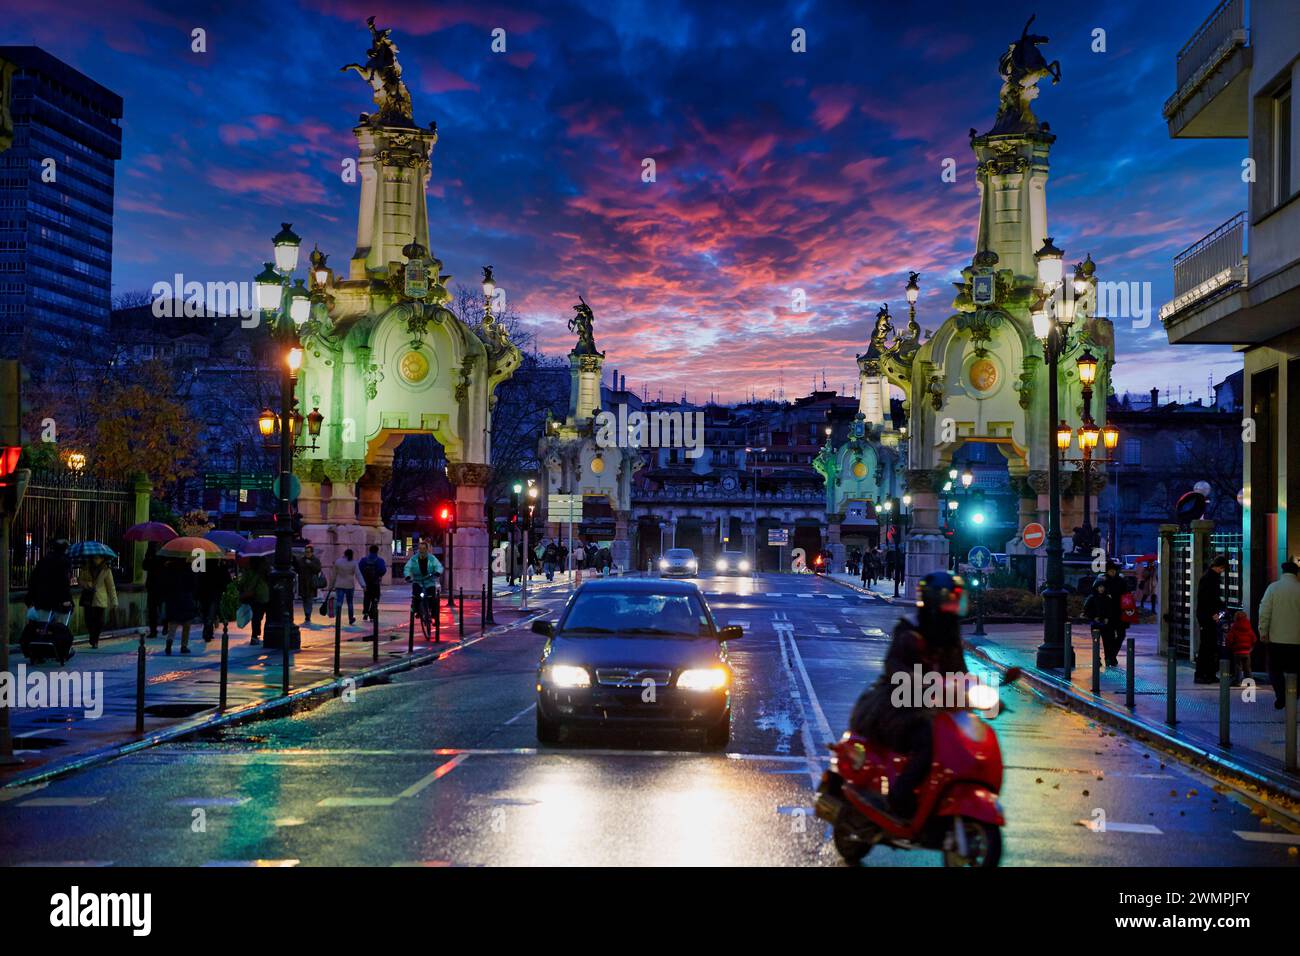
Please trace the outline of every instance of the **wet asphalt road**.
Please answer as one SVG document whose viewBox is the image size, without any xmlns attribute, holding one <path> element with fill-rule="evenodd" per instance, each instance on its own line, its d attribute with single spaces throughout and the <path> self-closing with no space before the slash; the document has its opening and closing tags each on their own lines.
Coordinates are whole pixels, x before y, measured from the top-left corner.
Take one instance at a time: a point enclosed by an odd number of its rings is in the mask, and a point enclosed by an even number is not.
<svg viewBox="0 0 1300 956">
<path fill-rule="evenodd" d="M 233 727 L 215 740 L 160 747 L 84 771 L 23 795 L 0 791 L 0 864 L 226 865 L 840 865 L 823 825 L 811 813 L 814 782 L 824 765 L 825 744 L 842 730 L 860 688 L 879 673 L 890 631 L 900 612 L 888 604 L 811 576 L 701 579 L 719 623 L 743 625 L 746 638 L 731 645 L 736 678 L 732 742 L 724 754 L 704 753 L 692 737 L 593 735 L 542 748 L 535 742 L 532 705 L 535 665 L 544 639 L 519 626 L 472 642 L 435 663 L 291 717 Z M 1299 837 L 1259 819 L 1206 778 L 1017 688 L 1003 692 L 1012 709 L 996 720 L 1006 766 L 1002 800 L 1007 819 L 1003 865 L 1138 866 L 1294 865 Z M 875 849 L 869 866 L 938 866 L 939 854 Z M 1081 825 L 1105 813 L 1104 833 Z M 559 607 L 561 592 L 544 598 L 542 607 Z"/>
</svg>

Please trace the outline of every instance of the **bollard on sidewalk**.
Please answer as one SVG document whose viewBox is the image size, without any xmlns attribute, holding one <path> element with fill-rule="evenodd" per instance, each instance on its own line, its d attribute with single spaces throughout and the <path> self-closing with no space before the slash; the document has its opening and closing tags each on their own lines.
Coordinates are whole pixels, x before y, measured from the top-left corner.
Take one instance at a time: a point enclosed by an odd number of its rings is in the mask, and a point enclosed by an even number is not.
<svg viewBox="0 0 1300 956">
<path fill-rule="evenodd" d="M 441 604 L 435 589 L 433 621 L 434 625 L 434 643 L 440 643 L 441 627 L 440 621 L 441 619 Z"/>
<path fill-rule="evenodd" d="M 487 595 L 488 591 L 486 586 L 481 590 L 480 609 L 480 632 L 485 632 L 487 624 Z"/>
<path fill-rule="evenodd" d="M 223 629 L 221 639 L 220 675 L 219 684 L 219 712 L 224 712 L 227 706 L 228 671 L 229 659 L 228 626 L 228 622 L 223 621 Z"/>
<path fill-rule="evenodd" d="M 1135 641 L 1134 637 L 1128 637 L 1126 644 L 1126 705 L 1128 709 L 1135 710 Z"/>
<path fill-rule="evenodd" d="M 1094 625 L 1091 629 L 1092 645 L 1091 690 L 1094 695 L 1099 695 L 1101 691 L 1100 675 L 1101 655 L 1101 630 Z"/>
<path fill-rule="evenodd" d="M 1219 718 L 1219 742 L 1221 746 L 1230 747 L 1231 684 L 1232 670 L 1231 659 L 1221 656 L 1220 661 L 1218 694 Z"/>
<path fill-rule="evenodd" d="M 1297 771 L 1297 679 L 1295 673 L 1287 673 L 1284 678 L 1285 682 L 1285 769 L 1289 771 Z"/>
<path fill-rule="evenodd" d="M 137 663 L 136 716 L 135 732 L 141 736 L 144 732 L 145 685 L 146 679 L 146 652 L 145 637 L 143 633 L 139 636 Z"/>
<path fill-rule="evenodd" d="M 335 621 L 335 676 L 341 676 L 341 609 L 336 608 Z"/>
<path fill-rule="evenodd" d="M 372 640 L 372 662 L 377 663 L 379 659 L 379 633 L 378 610 L 376 605 L 376 611 L 373 617 Z"/>
<path fill-rule="evenodd" d="M 408 654 L 412 654 L 414 649 L 414 629 L 415 603 L 413 598 L 411 605 L 408 626 Z"/>
<path fill-rule="evenodd" d="M 1176 725 L 1177 697 L 1177 655 L 1176 643 L 1171 639 L 1167 651 L 1167 683 L 1166 706 L 1166 723 L 1171 727 Z"/>
<path fill-rule="evenodd" d="M 464 594 L 463 587 L 459 588 L 458 603 L 458 610 L 457 614 L 458 620 L 459 638 L 463 641 L 464 637 Z"/>
</svg>

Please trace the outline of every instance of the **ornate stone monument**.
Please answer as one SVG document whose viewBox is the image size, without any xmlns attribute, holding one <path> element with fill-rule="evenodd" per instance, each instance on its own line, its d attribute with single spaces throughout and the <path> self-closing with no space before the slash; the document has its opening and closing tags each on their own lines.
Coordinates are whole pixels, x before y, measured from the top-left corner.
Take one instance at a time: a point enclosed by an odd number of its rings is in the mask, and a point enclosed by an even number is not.
<svg viewBox="0 0 1300 956">
<path fill-rule="evenodd" d="M 849 439 L 837 448 L 827 442 L 812 463 L 825 480 L 827 541 L 837 567 L 843 564 L 845 539 L 864 547 L 867 524 L 884 499 L 901 495 L 906 446 L 901 432 L 894 425 L 891 413 L 890 385 L 881 369 L 879 352 L 873 340 L 865 353 L 857 357 L 859 372 L 859 409 L 852 426 Z M 877 524 L 879 545 L 885 547 L 883 532 Z M 887 315 L 887 306 L 880 311 Z"/>
<path fill-rule="evenodd" d="M 1021 489 L 1019 527 L 1032 520 L 1047 523 L 1046 471 L 1055 447 L 1055 426 L 1047 412 L 1047 368 L 1029 316 L 1038 290 L 1035 253 L 1048 237 L 1046 194 L 1050 149 L 1056 138 L 1029 108 L 1044 77 L 1060 80 L 1059 64 L 1047 62 L 1038 49 L 1048 38 L 1028 33 L 1029 24 L 998 62 L 1003 82 L 996 121 L 986 134 L 971 133 L 980 199 L 976 252 L 955 286 L 954 313 L 923 343 L 918 326 L 896 334 L 885 311 L 878 319 L 872 342 L 883 377 L 903 389 L 909 419 L 907 489 L 912 495 L 912 529 L 908 537 L 907 594 L 914 594 L 915 582 L 929 571 L 945 567 L 949 543 L 941 531 L 938 491 L 955 452 L 967 442 L 993 443 L 1006 458 L 1012 483 Z M 1111 322 L 1088 314 L 1095 297 L 1095 269 L 1090 259 L 1075 268 L 1084 285 L 1075 303 L 1075 325 L 1083 330 L 1076 348 L 1062 357 L 1059 367 L 1060 406 L 1064 420 L 1077 430 L 1081 419 L 1082 393 L 1074 359 L 1086 347 L 1100 360 L 1095 386 L 1094 419 L 1103 425 L 1114 355 Z M 1009 552 L 1025 550 L 1016 537 L 1005 546 Z"/>
<path fill-rule="evenodd" d="M 305 359 L 296 385 L 300 408 L 319 410 L 325 421 L 319 447 L 303 451 L 294 461 L 306 534 L 326 564 L 349 546 L 359 557 L 370 544 L 379 544 L 384 557 L 391 553 L 391 534 L 380 522 L 380 494 L 390 474 L 394 450 L 406 434 L 432 433 L 443 446 L 449 462 L 448 477 L 456 489 L 455 580 L 469 592 L 480 588 L 488 562 L 483 490 L 490 477 L 490 413 L 496 387 L 519 367 L 521 355 L 496 322 L 477 333 L 448 310 L 450 277 L 430 250 L 426 193 L 437 126 L 417 127 L 390 30 L 379 30 L 370 18 L 371 44 L 366 64 L 348 64 L 372 86 L 377 112 L 362 115 L 354 131 L 359 147 L 360 204 L 355 248 L 345 278 L 336 276 L 319 249 L 311 255 L 311 316 L 301 331 Z"/>
<path fill-rule="evenodd" d="M 549 417 L 538 445 L 538 459 L 542 466 L 540 485 L 543 496 L 554 494 L 576 495 L 608 502 L 615 523 L 611 556 L 616 565 L 627 568 L 630 558 L 628 526 L 632 475 L 645 464 L 637 449 L 627 444 L 628 435 L 620 434 L 617 427 L 600 427 L 601 412 L 610 412 L 615 421 L 625 420 L 604 405 L 600 384 L 605 353 L 597 350 L 594 341 L 594 313 L 581 297 L 568 326 L 578 339 L 570 354 L 571 386 L 568 413 L 562 422 Z M 547 528 L 548 535 L 567 537 L 567 528 L 551 521 Z"/>
</svg>

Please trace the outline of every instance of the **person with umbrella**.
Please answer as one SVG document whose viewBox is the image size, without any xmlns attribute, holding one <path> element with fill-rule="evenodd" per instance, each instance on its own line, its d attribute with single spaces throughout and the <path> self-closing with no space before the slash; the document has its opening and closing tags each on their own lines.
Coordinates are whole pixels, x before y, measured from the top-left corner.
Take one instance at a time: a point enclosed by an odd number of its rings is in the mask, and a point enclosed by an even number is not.
<svg viewBox="0 0 1300 956">
<path fill-rule="evenodd" d="M 319 579 L 322 573 L 322 565 L 320 559 L 315 555 L 313 545 L 309 543 L 305 545 L 303 555 L 294 561 L 299 595 L 303 605 L 305 625 L 311 625 L 312 608 L 318 589 Z"/>
<path fill-rule="evenodd" d="M 179 625 L 181 633 L 180 654 L 190 654 L 189 642 L 191 627 L 197 615 L 195 595 L 195 576 L 184 559 L 166 557 L 163 570 L 163 623 L 162 630 L 165 637 L 165 653 L 171 655 L 173 645 L 173 629 Z"/>
<path fill-rule="evenodd" d="M 64 539 L 58 539 L 52 543 L 51 547 L 37 562 L 32 571 L 25 597 L 25 604 L 36 611 L 51 612 L 61 611 L 72 604 L 71 586 L 72 570 L 68 554 L 68 542 Z"/>
<path fill-rule="evenodd" d="M 98 542 L 78 542 L 69 552 L 73 557 L 86 562 L 78 574 L 78 583 L 82 590 L 80 602 L 83 609 L 91 648 L 97 648 L 109 610 L 117 608 L 118 601 L 115 583 L 109 562 L 110 558 L 116 558 L 116 553 Z"/>
<path fill-rule="evenodd" d="M 249 563 L 236 582 L 239 593 L 239 600 L 250 607 L 252 614 L 251 620 L 252 632 L 250 644 L 255 646 L 260 644 L 262 626 L 270 599 L 270 587 L 265 558 L 261 556 L 256 556 L 250 559 Z"/>
<path fill-rule="evenodd" d="M 157 637 L 164 585 L 164 559 L 158 556 L 159 543 L 151 540 L 148 544 L 141 566 L 146 576 L 145 584 L 146 596 L 146 617 L 149 630 L 148 638 Z"/>
<path fill-rule="evenodd" d="M 220 602 L 231 580 L 229 561 L 224 559 L 205 561 L 204 570 L 197 575 L 196 587 L 195 591 L 199 607 L 199 613 L 203 628 L 203 639 L 205 643 L 213 639 L 215 624 Z"/>
</svg>

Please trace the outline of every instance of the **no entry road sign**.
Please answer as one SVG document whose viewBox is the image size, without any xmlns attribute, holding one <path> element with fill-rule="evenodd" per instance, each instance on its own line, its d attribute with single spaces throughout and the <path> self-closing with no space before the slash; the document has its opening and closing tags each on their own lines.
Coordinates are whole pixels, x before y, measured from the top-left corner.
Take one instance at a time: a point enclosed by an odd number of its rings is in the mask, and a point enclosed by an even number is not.
<svg viewBox="0 0 1300 956">
<path fill-rule="evenodd" d="M 1031 549 L 1037 549 L 1045 542 L 1045 531 L 1042 525 L 1036 522 L 1033 522 L 1026 525 L 1023 530 L 1021 535 L 1024 545 Z"/>
</svg>

